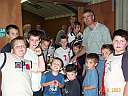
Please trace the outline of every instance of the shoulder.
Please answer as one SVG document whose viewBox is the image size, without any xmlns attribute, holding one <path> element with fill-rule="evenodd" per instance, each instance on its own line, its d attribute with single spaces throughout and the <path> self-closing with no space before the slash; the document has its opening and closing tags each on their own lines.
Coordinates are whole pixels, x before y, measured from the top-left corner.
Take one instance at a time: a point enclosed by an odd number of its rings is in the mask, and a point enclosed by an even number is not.
<svg viewBox="0 0 128 96">
<path fill-rule="evenodd" d="M 103 30 L 107 30 L 108 31 L 109 30 L 107 26 L 101 23 L 98 23 L 97 21 L 97 27 Z"/>
<path fill-rule="evenodd" d="M 11 52 L 11 45 L 12 44 L 8 43 L 1 49 L 1 52 Z"/>
</svg>

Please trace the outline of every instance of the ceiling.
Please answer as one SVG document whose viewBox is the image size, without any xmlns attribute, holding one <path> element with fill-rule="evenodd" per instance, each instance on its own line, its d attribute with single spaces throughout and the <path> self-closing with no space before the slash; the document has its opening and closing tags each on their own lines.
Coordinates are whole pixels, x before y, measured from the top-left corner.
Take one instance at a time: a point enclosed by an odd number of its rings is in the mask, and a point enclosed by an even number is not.
<svg viewBox="0 0 128 96">
<path fill-rule="evenodd" d="M 42 17 L 46 20 L 48 19 L 52 19 L 64 17 L 73 16 L 76 14 L 77 14 L 77 7 L 83 6 L 83 7 L 87 5 L 85 4 L 89 4 L 96 3 L 105 1 L 107 0 L 29 0 L 27 1 L 23 3 L 22 2 L 22 6 L 23 10 L 25 10 L 38 15 Z"/>
</svg>

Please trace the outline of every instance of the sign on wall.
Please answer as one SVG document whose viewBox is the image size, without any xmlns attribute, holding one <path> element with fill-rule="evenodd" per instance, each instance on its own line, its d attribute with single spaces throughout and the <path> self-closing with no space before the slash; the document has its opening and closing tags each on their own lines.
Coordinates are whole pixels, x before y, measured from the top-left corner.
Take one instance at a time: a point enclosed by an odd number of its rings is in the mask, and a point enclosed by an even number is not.
<svg viewBox="0 0 128 96">
<path fill-rule="evenodd" d="M 5 28 L 0 28 L 0 37 L 4 37 L 6 34 Z"/>
</svg>

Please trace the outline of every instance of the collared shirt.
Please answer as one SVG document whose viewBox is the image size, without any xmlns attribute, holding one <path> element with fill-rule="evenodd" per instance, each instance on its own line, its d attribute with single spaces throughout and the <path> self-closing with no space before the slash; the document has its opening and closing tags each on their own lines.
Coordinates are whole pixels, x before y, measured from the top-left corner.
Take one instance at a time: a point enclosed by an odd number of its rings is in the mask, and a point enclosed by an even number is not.
<svg viewBox="0 0 128 96">
<path fill-rule="evenodd" d="M 101 48 L 103 44 L 111 44 L 112 43 L 109 30 L 106 26 L 102 24 L 97 22 L 96 25 L 96 27 L 92 30 L 88 28 L 90 27 L 85 28 L 84 32 L 83 33 L 83 40 L 82 45 L 86 47 L 87 53 L 94 53 L 101 54 Z"/>
</svg>

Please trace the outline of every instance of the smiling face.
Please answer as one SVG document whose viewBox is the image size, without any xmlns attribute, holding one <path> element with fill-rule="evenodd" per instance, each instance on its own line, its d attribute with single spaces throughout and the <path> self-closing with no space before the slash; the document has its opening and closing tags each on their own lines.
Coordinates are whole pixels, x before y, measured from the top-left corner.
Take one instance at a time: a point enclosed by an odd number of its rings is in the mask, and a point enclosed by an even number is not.
<svg viewBox="0 0 128 96">
<path fill-rule="evenodd" d="M 12 49 L 12 53 L 18 56 L 19 57 L 23 58 L 26 52 L 26 46 L 24 40 L 19 40 L 15 41 Z"/>
<path fill-rule="evenodd" d="M 35 49 L 39 44 L 40 40 L 38 36 L 29 36 L 31 37 L 27 40 L 29 44 L 29 48 L 33 50 L 35 50 Z"/>
<path fill-rule="evenodd" d="M 119 36 L 115 36 L 112 43 L 113 45 L 114 51 L 115 49 L 115 54 L 123 54 L 121 53 L 125 52 L 126 47 L 128 44 L 124 37 Z"/>
<path fill-rule="evenodd" d="M 105 48 L 103 48 L 102 50 L 101 48 L 101 53 L 103 58 L 105 59 L 103 60 L 107 60 L 108 56 L 109 58 L 110 53 L 111 53 L 109 49 Z"/>
<path fill-rule="evenodd" d="M 65 39 L 61 39 L 60 43 L 62 47 L 62 48 L 66 48 L 67 46 L 67 42 L 68 44 L 66 37 Z"/>
<path fill-rule="evenodd" d="M 51 67 L 52 71 L 57 72 L 59 72 L 61 68 L 62 64 L 61 65 L 62 62 L 61 61 L 57 59 L 53 59 L 53 61 L 51 65 Z"/>
<path fill-rule="evenodd" d="M 85 24 L 88 26 L 94 23 L 94 16 L 91 12 L 87 12 L 83 14 L 83 19 Z"/>
</svg>

